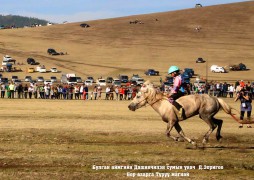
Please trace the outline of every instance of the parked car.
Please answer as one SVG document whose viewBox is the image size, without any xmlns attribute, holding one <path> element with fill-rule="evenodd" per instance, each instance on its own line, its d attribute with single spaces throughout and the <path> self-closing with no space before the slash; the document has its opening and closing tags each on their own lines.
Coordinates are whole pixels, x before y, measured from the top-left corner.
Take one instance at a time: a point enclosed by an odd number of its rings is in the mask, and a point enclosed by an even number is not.
<svg viewBox="0 0 254 180">
<path fill-rule="evenodd" d="M 166 76 L 166 78 L 164 82 L 164 84 L 172 85 L 174 81 L 173 79 L 174 78 L 170 76 Z"/>
<path fill-rule="evenodd" d="M 133 77 L 132 75 L 131 80 L 135 81 L 136 80 L 141 77 L 137 74 L 133 74 Z"/>
<path fill-rule="evenodd" d="M 48 85 L 46 84 L 51 85 L 52 85 L 52 81 L 50 80 L 45 80 L 44 83 L 44 85 Z"/>
<path fill-rule="evenodd" d="M 194 75 L 194 70 L 191 68 L 184 68 L 184 72 L 187 72 L 188 73 L 190 78 L 192 78 Z"/>
<path fill-rule="evenodd" d="M 17 86 L 19 85 L 23 83 L 22 82 L 20 79 L 16 79 L 12 82 Z"/>
<path fill-rule="evenodd" d="M 56 67 L 53 67 L 49 70 L 53 73 L 57 73 L 58 71 Z"/>
<path fill-rule="evenodd" d="M 14 75 L 11 77 L 11 79 L 14 83 L 14 80 L 18 79 L 18 76 Z"/>
<path fill-rule="evenodd" d="M 196 63 L 205 63 L 207 61 L 203 60 L 203 58 L 199 57 L 196 61 Z"/>
<path fill-rule="evenodd" d="M 32 58 L 27 58 L 27 62 L 28 64 L 35 63 L 35 60 Z"/>
<path fill-rule="evenodd" d="M 92 76 L 88 76 L 87 79 L 88 80 L 92 80 L 93 84 L 95 82 L 93 77 Z"/>
<path fill-rule="evenodd" d="M 77 77 L 69 77 L 67 81 L 68 84 L 77 84 Z"/>
<path fill-rule="evenodd" d="M 97 85 L 102 86 L 106 86 L 106 80 L 104 79 L 98 79 L 97 81 Z"/>
<path fill-rule="evenodd" d="M 47 72 L 46 68 L 42 67 L 41 67 L 39 71 L 41 73 L 46 73 Z"/>
<path fill-rule="evenodd" d="M 106 79 L 106 83 L 112 83 L 113 81 L 113 77 L 107 77 Z"/>
<path fill-rule="evenodd" d="M 237 65 L 231 65 L 230 64 L 229 69 L 233 71 L 237 71 L 246 70 L 247 69 L 245 64 L 241 63 Z"/>
<path fill-rule="evenodd" d="M 211 69 L 212 72 L 217 73 L 225 73 L 226 71 L 224 68 L 216 65 L 212 65 L 210 69 Z"/>
<path fill-rule="evenodd" d="M 31 82 L 32 81 L 32 77 L 30 76 L 25 76 L 25 77 L 24 81 L 27 82 Z"/>
<path fill-rule="evenodd" d="M 158 76 L 159 75 L 159 71 L 157 71 L 153 69 L 147 69 L 149 70 L 145 71 L 145 74 L 149 76 Z"/>
<path fill-rule="evenodd" d="M 77 84 L 78 83 L 82 83 L 82 78 L 80 77 L 76 77 Z"/>
<path fill-rule="evenodd" d="M 144 79 L 143 78 L 140 78 L 136 79 L 137 86 L 138 85 L 142 85 L 144 83 Z"/>
<path fill-rule="evenodd" d="M 61 54 L 57 53 L 55 49 L 51 48 L 50 47 L 47 51 L 48 54 L 51 55 L 59 55 Z"/>
<path fill-rule="evenodd" d="M 57 82 L 57 77 L 55 76 L 51 76 L 50 79 L 52 83 L 55 82 Z"/>
<path fill-rule="evenodd" d="M 129 79 L 127 75 L 123 75 L 119 74 L 119 79 L 121 82 L 122 83 L 126 83 L 130 80 Z"/>
<path fill-rule="evenodd" d="M 85 23 L 83 23 L 79 25 L 81 26 L 79 27 L 86 28 L 90 27 L 91 26 Z"/>
<path fill-rule="evenodd" d="M 6 84 L 8 84 L 8 80 L 9 82 L 8 78 L 3 77 L 0 79 L 1 83 Z"/>
<path fill-rule="evenodd" d="M 117 86 L 119 86 L 120 88 L 121 84 L 121 81 L 118 79 L 113 79 L 112 84 L 112 85 Z"/>
<path fill-rule="evenodd" d="M 42 76 L 38 76 L 37 78 L 37 82 L 44 82 L 44 78 Z"/>
<path fill-rule="evenodd" d="M 88 86 L 92 86 L 93 85 L 93 81 L 88 79 L 84 81 L 84 84 Z"/>
<path fill-rule="evenodd" d="M 28 71 L 26 72 L 31 73 L 35 72 L 35 69 L 31 67 L 26 70 Z"/>
</svg>

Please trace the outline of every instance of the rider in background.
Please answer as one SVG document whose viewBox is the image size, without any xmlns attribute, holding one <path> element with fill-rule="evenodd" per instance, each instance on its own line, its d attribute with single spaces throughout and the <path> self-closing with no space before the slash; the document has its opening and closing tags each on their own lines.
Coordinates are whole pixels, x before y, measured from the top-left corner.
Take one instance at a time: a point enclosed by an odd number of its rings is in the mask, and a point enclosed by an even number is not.
<svg viewBox="0 0 254 180">
<path fill-rule="evenodd" d="M 171 66 L 168 70 L 168 74 L 170 74 L 173 78 L 173 82 L 174 80 L 173 86 L 170 93 L 169 100 L 176 108 L 179 112 L 179 116 L 182 117 L 183 111 L 183 109 L 181 105 L 177 102 L 176 103 L 176 99 L 181 98 L 179 97 L 184 96 L 184 87 L 182 85 L 182 78 L 180 73 L 180 69 L 176 66 Z"/>
</svg>

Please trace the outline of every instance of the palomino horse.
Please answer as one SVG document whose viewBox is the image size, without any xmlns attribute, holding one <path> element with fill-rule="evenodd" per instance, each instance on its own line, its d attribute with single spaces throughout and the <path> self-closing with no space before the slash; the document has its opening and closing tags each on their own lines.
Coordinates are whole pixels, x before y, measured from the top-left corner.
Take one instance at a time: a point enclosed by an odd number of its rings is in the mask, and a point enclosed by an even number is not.
<svg viewBox="0 0 254 180">
<path fill-rule="evenodd" d="M 173 137 L 170 133 L 174 126 L 180 136 L 186 140 L 191 144 L 196 145 L 194 141 L 187 137 L 185 135 L 180 125 L 179 126 L 179 121 L 189 118 L 193 116 L 197 115 L 209 125 L 210 129 L 205 135 L 203 141 L 204 145 L 208 140 L 210 135 L 218 125 L 216 136 L 218 142 L 222 137 L 220 133 L 222 126 L 223 120 L 214 118 L 214 115 L 222 108 L 227 114 L 231 115 L 234 119 L 240 123 L 240 120 L 237 119 L 231 111 L 233 108 L 226 104 L 224 100 L 204 94 L 200 95 L 199 94 L 183 96 L 176 101 L 181 104 L 185 112 L 184 114 L 184 118 L 178 117 L 178 112 L 174 106 L 169 102 L 167 97 L 162 93 L 157 91 L 151 83 L 148 81 L 143 84 L 140 91 L 132 101 L 128 107 L 130 110 L 134 111 L 148 104 L 161 116 L 163 121 L 167 123 L 167 128 L 166 132 L 167 136 L 175 140 L 180 142 L 179 137 Z"/>
</svg>

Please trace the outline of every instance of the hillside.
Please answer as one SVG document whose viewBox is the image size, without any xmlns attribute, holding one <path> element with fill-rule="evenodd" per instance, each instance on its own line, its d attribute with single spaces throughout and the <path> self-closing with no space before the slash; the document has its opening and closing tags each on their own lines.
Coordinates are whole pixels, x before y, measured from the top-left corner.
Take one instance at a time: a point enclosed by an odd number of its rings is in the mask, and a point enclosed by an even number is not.
<svg viewBox="0 0 254 180">
<path fill-rule="evenodd" d="M 30 26 L 34 24 L 37 24 L 46 25 L 48 21 L 36 18 L 31 17 L 27 17 L 15 15 L 0 15 L 0 26 L 3 27 L 7 27 L 5 28 L 12 27 L 19 27 Z"/>
<path fill-rule="evenodd" d="M 252 75 L 254 68 L 253 60 L 254 56 L 253 45 L 254 33 L 253 35 L 254 23 L 254 2 L 248 2 L 229 4 L 176 11 L 133 16 L 92 21 L 86 22 L 92 27 L 84 29 L 79 26 L 81 22 L 34 28 L 6 30 L 1 30 L 0 39 L 1 37 L 0 48 L 2 55 L 8 54 L 12 56 L 20 62 L 26 62 L 27 57 L 33 57 L 48 68 L 55 66 L 65 73 L 74 72 L 84 79 L 89 75 L 96 77 L 116 76 L 121 73 L 129 75 L 136 74 L 142 75 L 147 68 L 153 68 L 160 71 L 162 79 L 167 74 L 167 70 L 170 65 L 177 65 L 181 68 L 189 67 L 194 68 L 195 72 L 202 77 L 206 77 L 206 69 L 208 69 L 208 80 L 233 81 L 241 79 L 250 80 L 254 80 Z M 210 72 L 208 68 L 214 64 L 222 66 L 240 62 L 245 63 L 250 70 L 242 72 L 231 72 L 223 74 L 215 74 Z M 51 56 L 47 55 L 46 51 L 49 47 L 54 48 L 58 51 L 68 52 L 68 55 L 60 56 Z M 203 57 L 209 63 L 196 64 L 195 61 L 199 57 Z M 129 22 L 137 19 L 141 20 L 144 24 L 130 24 Z M 158 82 L 159 77 L 149 77 L 149 79 Z M 197 26 L 202 27 L 200 32 L 194 31 Z M 24 77 L 27 73 L 21 72 L 19 77 Z M 52 76 L 51 73 L 43 74 L 46 77 Z M 31 76 L 37 77 L 40 74 L 36 73 Z M 27 66 L 25 65 L 21 68 L 25 70 Z M 10 76 L 7 72 L 4 76 Z"/>
</svg>

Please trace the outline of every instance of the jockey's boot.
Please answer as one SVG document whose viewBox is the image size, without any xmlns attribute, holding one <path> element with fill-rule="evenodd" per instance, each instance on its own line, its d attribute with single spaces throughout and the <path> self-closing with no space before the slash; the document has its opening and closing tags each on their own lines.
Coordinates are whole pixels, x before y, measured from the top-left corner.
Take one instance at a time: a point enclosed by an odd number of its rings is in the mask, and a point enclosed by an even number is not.
<svg viewBox="0 0 254 180">
<path fill-rule="evenodd" d="M 182 107 L 178 102 L 174 101 L 173 102 L 174 107 L 175 106 L 178 111 L 178 117 L 183 118 L 183 108 Z"/>
</svg>

